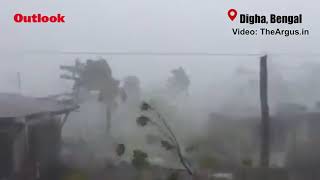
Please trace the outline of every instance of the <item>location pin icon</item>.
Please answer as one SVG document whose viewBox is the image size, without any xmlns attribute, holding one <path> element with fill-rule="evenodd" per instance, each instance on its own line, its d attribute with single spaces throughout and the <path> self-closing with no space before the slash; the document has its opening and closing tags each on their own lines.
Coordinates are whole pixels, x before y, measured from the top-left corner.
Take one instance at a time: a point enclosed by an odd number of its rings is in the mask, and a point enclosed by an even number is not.
<svg viewBox="0 0 320 180">
<path fill-rule="evenodd" d="M 233 9 L 229 9 L 228 14 L 228 15 L 232 22 L 236 17 L 237 15 L 237 10 Z"/>
</svg>

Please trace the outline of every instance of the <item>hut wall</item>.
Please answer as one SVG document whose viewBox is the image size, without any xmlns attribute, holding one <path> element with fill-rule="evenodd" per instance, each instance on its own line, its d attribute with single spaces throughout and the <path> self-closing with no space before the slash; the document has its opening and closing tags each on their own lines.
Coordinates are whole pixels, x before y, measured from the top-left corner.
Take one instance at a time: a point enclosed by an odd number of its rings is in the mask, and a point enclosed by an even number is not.
<svg viewBox="0 0 320 180">
<path fill-rule="evenodd" d="M 12 141 L 10 138 L 8 133 L 0 133 L 0 171 L 0 179 L 6 177 L 10 176 L 12 168 L 13 163 L 12 162 Z"/>
<path fill-rule="evenodd" d="M 42 122 L 35 124 L 34 124 L 30 127 L 29 128 L 29 137 L 30 153 L 32 157 L 35 161 L 39 163 L 42 173 L 46 173 L 47 169 L 49 169 L 50 166 L 55 165 L 58 159 L 59 151 L 60 153 L 61 133 L 61 128 L 59 124 L 58 125 L 58 120 L 54 118 L 49 119 L 51 120 L 45 120 Z"/>
<path fill-rule="evenodd" d="M 26 132 L 24 128 L 22 131 L 18 132 L 16 136 L 15 137 L 14 141 L 12 145 L 13 145 L 12 154 L 13 152 L 13 169 L 14 173 L 18 173 L 21 170 L 24 160 L 26 160 L 27 156 L 27 144 L 26 140 L 27 140 L 26 136 Z"/>
<path fill-rule="evenodd" d="M 19 173 L 21 171 L 22 165 L 24 161 L 27 154 L 26 143 L 26 138 L 25 127 L 23 124 L 15 122 L 15 118 L 10 119 L 10 121 L 2 122 L 1 121 L 0 128 L 0 179 L 5 177 L 7 178 Z"/>
</svg>

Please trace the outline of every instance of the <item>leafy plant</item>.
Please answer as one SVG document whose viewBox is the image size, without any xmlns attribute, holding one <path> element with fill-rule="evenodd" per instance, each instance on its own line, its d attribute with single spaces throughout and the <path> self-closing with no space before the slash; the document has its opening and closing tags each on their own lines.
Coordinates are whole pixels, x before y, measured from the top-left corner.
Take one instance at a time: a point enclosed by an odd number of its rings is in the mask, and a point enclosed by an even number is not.
<svg viewBox="0 0 320 180">
<path fill-rule="evenodd" d="M 125 145 L 123 144 L 118 144 L 116 150 L 116 152 L 118 156 L 122 156 L 125 152 Z"/>
<path fill-rule="evenodd" d="M 139 116 L 136 120 L 138 126 L 143 127 L 147 126 L 148 125 L 156 127 L 163 136 L 164 139 L 160 141 L 161 145 L 165 150 L 175 152 L 179 158 L 180 162 L 185 168 L 190 175 L 193 175 L 193 172 L 189 164 L 183 156 L 181 149 L 181 147 L 176 137 L 171 128 L 161 114 L 153 107 L 148 103 L 146 102 L 142 102 L 140 109 L 143 113 L 148 112 L 156 116 L 156 118 L 155 119 L 151 119 L 151 118 L 145 115 L 143 115 Z"/>
<path fill-rule="evenodd" d="M 142 102 L 140 107 L 141 111 L 147 111 L 151 109 L 151 107 L 148 103 L 144 102 Z"/>
<path fill-rule="evenodd" d="M 132 165 L 136 168 L 138 169 L 142 169 L 148 167 L 149 165 L 148 158 L 148 154 L 140 150 L 134 150 L 133 153 Z"/>
<path fill-rule="evenodd" d="M 162 148 L 163 146 L 166 150 L 170 151 L 168 150 L 172 150 L 176 147 L 169 142 L 165 140 L 162 140 L 161 142 Z"/>
<path fill-rule="evenodd" d="M 139 117 L 138 116 L 137 120 L 136 120 L 138 125 L 144 127 L 142 126 L 146 126 L 151 120 L 150 121 L 149 117 L 143 116 L 143 115 Z"/>
</svg>

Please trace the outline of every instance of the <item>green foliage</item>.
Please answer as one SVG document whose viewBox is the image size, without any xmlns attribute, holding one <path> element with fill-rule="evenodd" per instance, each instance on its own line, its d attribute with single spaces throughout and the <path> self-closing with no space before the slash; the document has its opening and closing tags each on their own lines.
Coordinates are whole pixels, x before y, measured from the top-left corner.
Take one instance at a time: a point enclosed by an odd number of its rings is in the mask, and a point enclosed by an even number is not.
<svg viewBox="0 0 320 180">
<path fill-rule="evenodd" d="M 176 137 L 171 128 L 168 124 L 166 120 L 156 109 L 152 107 L 147 103 L 143 102 L 140 108 L 142 111 L 151 110 L 150 112 L 155 113 L 153 114 L 157 117 L 157 121 L 153 120 L 146 116 L 142 115 L 138 117 L 136 121 L 138 125 L 143 127 L 150 123 L 154 126 L 158 128 L 159 132 L 165 137 L 163 138 L 168 138 L 165 140 L 161 140 L 161 146 L 165 148 L 167 151 L 175 149 L 178 151 L 175 151 L 180 160 L 181 164 L 185 167 L 189 174 L 192 175 L 193 173 L 191 169 L 190 165 L 188 165 L 183 156 L 181 150 L 181 148 L 178 142 Z"/>
<path fill-rule="evenodd" d="M 169 150 L 167 151 L 171 150 L 175 148 L 176 147 L 169 142 L 165 140 L 162 140 L 161 142 L 161 146 L 167 150 Z"/>
<path fill-rule="evenodd" d="M 125 145 L 123 144 L 118 144 L 116 150 L 116 152 L 118 156 L 122 156 L 125 152 Z"/>
<path fill-rule="evenodd" d="M 59 68 L 68 74 L 61 74 L 61 78 L 75 81 L 74 82 L 74 89 L 84 88 L 90 90 L 100 91 L 99 97 L 99 101 L 107 103 L 113 102 L 115 98 L 120 95 L 121 91 L 119 86 L 120 82 L 112 77 L 112 73 L 111 69 L 109 65 L 105 59 L 100 59 L 96 60 L 87 60 L 86 63 L 81 63 L 78 59 L 74 66 L 67 66 L 63 65 Z"/>
<path fill-rule="evenodd" d="M 151 120 L 150 121 L 149 117 L 142 115 L 136 119 L 137 124 L 142 127 L 146 126 Z"/>
<path fill-rule="evenodd" d="M 147 111 L 152 108 L 150 106 L 148 103 L 144 102 L 142 102 L 140 107 L 141 111 Z"/>
<path fill-rule="evenodd" d="M 87 60 L 84 70 L 82 73 L 81 79 L 82 79 L 83 86 L 87 87 L 90 90 L 99 90 L 103 88 L 103 85 L 105 85 L 107 81 L 111 80 L 112 78 L 111 70 L 106 60 L 102 59 L 100 60 L 95 61 L 93 60 Z"/>
<path fill-rule="evenodd" d="M 140 150 L 134 150 L 133 153 L 132 165 L 136 168 L 139 169 L 143 169 L 149 167 L 148 154 Z"/>
<path fill-rule="evenodd" d="M 190 80 L 188 76 L 182 67 L 178 67 L 180 68 L 174 69 L 171 71 L 172 75 L 168 80 L 167 85 L 169 89 L 174 91 L 176 93 L 180 93 L 188 90 L 190 84 Z"/>
</svg>

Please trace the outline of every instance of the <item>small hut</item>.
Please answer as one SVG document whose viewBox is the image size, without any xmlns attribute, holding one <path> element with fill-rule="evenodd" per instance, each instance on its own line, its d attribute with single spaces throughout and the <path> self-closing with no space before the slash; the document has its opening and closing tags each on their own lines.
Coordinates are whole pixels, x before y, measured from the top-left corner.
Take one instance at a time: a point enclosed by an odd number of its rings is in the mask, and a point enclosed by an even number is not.
<svg viewBox="0 0 320 180">
<path fill-rule="evenodd" d="M 46 174 L 50 167 L 56 163 L 58 159 L 61 139 L 61 132 L 63 125 L 67 119 L 69 113 L 78 108 L 78 106 L 70 102 L 56 100 L 49 98 L 38 98 L 28 97 L 16 94 L 4 93 L 0 93 L 0 175 L 0 179 L 21 179 L 34 179 L 42 174 Z"/>
</svg>

